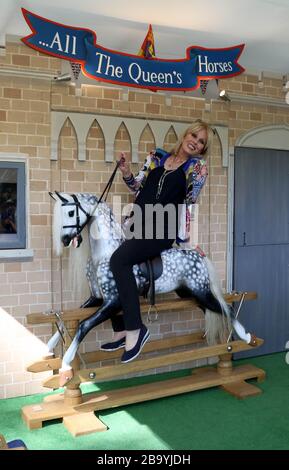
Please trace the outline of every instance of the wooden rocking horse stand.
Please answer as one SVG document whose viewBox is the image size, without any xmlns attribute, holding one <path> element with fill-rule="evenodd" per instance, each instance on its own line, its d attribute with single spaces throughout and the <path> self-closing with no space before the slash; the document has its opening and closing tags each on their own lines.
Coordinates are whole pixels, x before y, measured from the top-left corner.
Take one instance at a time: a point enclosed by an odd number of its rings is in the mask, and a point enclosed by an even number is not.
<svg viewBox="0 0 289 470">
<path fill-rule="evenodd" d="M 73 379 L 67 385 L 63 394 L 47 396 L 41 404 L 25 406 L 22 410 L 22 416 L 30 430 L 42 427 L 42 422 L 59 418 L 63 418 L 63 423 L 74 436 L 93 432 L 107 430 L 106 426 L 94 415 L 94 411 L 112 408 L 212 387 L 218 386 L 239 398 L 244 398 L 262 393 L 260 389 L 254 385 L 247 383 L 246 380 L 255 379 L 259 382 L 264 380 L 266 372 L 250 364 L 233 367 L 232 362 L 232 354 L 237 352 L 244 351 L 263 344 L 263 339 L 256 338 L 254 346 L 239 340 L 231 341 L 213 346 L 194 347 L 193 345 L 204 343 L 204 331 L 199 331 L 194 333 L 148 342 L 143 349 L 144 353 L 167 350 L 179 346 L 192 346 L 192 348 L 175 352 L 168 352 L 164 354 L 147 358 L 142 354 L 142 358 L 127 364 L 105 365 L 105 361 L 120 358 L 122 351 L 107 352 L 103 351 L 89 352 L 82 355 L 83 360 L 87 363 L 102 362 L 98 368 L 91 368 L 79 369 L 80 360 L 77 355 L 72 364 L 74 375 Z M 82 395 L 80 384 L 84 382 L 96 382 L 105 379 L 111 379 L 129 374 L 205 358 L 219 356 L 218 366 L 192 369 L 192 374 L 188 376 L 115 390 Z M 89 308 L 66 311 L 61 314 L 62 320 L 65 324 L 65 329 L 68 334 L 67 343 L 74 335 L 81 320 L 89 316 L 95 309 Z M 173 299 L 171 300 L 158 302 L 157 307 L 158 312 L 178 311 L 195 305 L 193 299 Z M 50 370 L 55 371 L 61 367 L 61 358 L 48 358 L 35 362 L 28 367 L 29 371 L 36 373 Z M 30 314 L 27 318 L 28 324 L 55 323 L 56 319 L 54 315 Z M 224 296 L 227 303 L 256 299 L 256 293 L 230 293 Z M 59 375 L 54 375 L 42 383 L 46 388 L 59 388 Z M 146 313 L 147 305 L 142 305 L 142 313 Z"/>
</svg>

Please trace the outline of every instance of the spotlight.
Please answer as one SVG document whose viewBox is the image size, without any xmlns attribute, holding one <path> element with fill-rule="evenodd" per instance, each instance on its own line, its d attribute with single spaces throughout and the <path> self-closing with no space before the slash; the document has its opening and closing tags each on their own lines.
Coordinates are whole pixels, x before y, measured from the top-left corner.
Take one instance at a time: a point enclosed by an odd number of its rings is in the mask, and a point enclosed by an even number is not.
<svg viewBox="0 0 289 470">
<path fill-rule="evenodd" d="M 288 81 L 289 75 L 287 74 L 283 76 L 283 90 L 286 94 L 285 95 L 285 101 L 289 106 L 289 79 Z"/>
<path fill-rule="evenodd" d="M 66 73 L 66 74 L 59 75 L 54 77 L 54 81 L 59 81 L 57 82 L 64 81 L 71 81 L 72 78 L 70 74 Z"/>
<path fill-rule="evenodd" d="M 257 84 L 259 88 L 265 87 L 264 86 L 264 81 L 263 72 L 260 72 L 258 76 L 258 80 Z"/>
<path fill-rule="evenodd" d="M 285 91 L 286 92 L 289 88 L 289 74 L 285 74 L 287 75 L 283 75 L 283 91 Z"/>
<path fill-rule="evenodd" d="M 231 100 L 226 91 L 226 89 L 225 91 L 224 89 L 220 91 L 219 95 L 220 99 L 222 99 L 224 101 L 230 102 Z"/>
</svg>

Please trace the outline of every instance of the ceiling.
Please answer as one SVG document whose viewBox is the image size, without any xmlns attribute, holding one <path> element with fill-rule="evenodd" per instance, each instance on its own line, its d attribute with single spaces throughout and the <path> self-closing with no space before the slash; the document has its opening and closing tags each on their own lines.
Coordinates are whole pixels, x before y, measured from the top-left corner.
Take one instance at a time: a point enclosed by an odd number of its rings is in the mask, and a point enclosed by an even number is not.
<svg viewBox="0 0 289 470">
<path fill-rule="evenodd" d="M 263 72 L 275 76 L 289 74 L 289 0 L 206 0 L 202 2 L 196 0 L 50 0 L 45 3 L 41 0 L 1 0 L 0 33 L 0 44 L 4 46 L 6 33 L 23 37 L 31 32 L 22 15 L 21 7 L 48 19 L 68 25 L 89 28 L 96 32 L 98 43 L 107 48 L 133 54 L 137 53 L 146 34 L 149 22 L 153 27 L 157 57 L 172 59 L 185 57 L 186 48 L 193 45 L 216 48 L 221 48 L 245 43 L 246 47 L 239 60 L 240 64 L 251 73 Z"/>
</svg>

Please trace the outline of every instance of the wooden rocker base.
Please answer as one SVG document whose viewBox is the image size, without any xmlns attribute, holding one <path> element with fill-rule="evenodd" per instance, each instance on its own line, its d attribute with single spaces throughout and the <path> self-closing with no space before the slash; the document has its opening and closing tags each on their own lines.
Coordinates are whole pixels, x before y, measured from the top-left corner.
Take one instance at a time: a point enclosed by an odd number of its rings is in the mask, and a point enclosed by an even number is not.
<svg viewBox="0 0 289 470">
<path fill-rule="evenodd" d="M 191 376 L 150 383 L 138 386 L 103 392 L 92 393 L 72 398 L 72 403 L 68 403 L 64 394 L 48 396 L 42 404 L 25 406 L 22 410 L 22 416 L 29 429 L 41 428 L 43 422 L 55 419 L 64 418 L 63 422 L 71 433 L 75 436 L 105 430 L 106 426 L 94 416 L 93 411 L 97 411 L 180 394 L 213 387 L 219 386 L 238 398 L 244 398 L 262 393 L 259 388 L 251 384 L 247 384 L 244 380 L 255 379 L 259 382 L 265 380 L 265 372 L 257 367 L 248 364 L 233 368 L 228 375 L 219 372 L 217 368 L 206 368 L 194 369 Z"/>
<path fill-rule="evenodd" d="M 265 379 L 265 372 L 252 365 L 233 366 L 231 358 L 234 353 L 251 349 L 262 345 L 264 340 L 254 337 L 254 342 L 250 344 L 239 340 L 213 346 L 193 347 L 195 345 L 199 346 L 205 342 L 203 331 L 197 331 L 189 334 L 147 342 L 142 352 L 147 353 L 155 352 L 164 353 L 157 356 L 145 356 L 130 363 L 107 365 L 106 361 L 119 360 L 123 351 L 118 350 L 114 352 L 95 351 L 82 354 L 83 361 L 88 364 L 99 363 L 98 367 L 79 369 L 79 361 L 76 357 L 72 364 L 74 375 L 67 383 L 64 393 L 47 396 L 41 404 L 25 406 L 22 410 L 22 416 L 29 429 L 41 428 L 43 422 L 56 419 L 63 419 L 63 423 L 74 436 L 93 432 L 106 430 L 106 426 L 95 416 L 93 412 L 102 410 L 180 394 L 218 386 L 238 398 L 244 398 L 260 394 L 261 390 L 245 380 L 256 379 L 260 382 Z M 220 360 L 216 367 L 209 367 L 193 369 L 191 375 L 184 377 L 155 382 L 117 390 L 82 395 L 80 384 L 86 382 L 99 382 L 172 365 L 183 364 L 197 360 L 217 356 Z M 79 326 L 79 321 L 95 311 L 94 309 L 80 309 L 64 312 L 62 318 L 71 334 L 66 338 L 69 345 L 70 337 L 74 336 Z M 30 364 L 28 370 L 34 373 L 59 370 L 62 362 L 60 358 L 47 357 Z M 158 303 L 158 312 L 179 311 L 184 308 L 190 308 L 196 303 L 191 299 L 174 299 Z M 27 317 L 28 324 L 55 323 L 55 315 L 31 314 Z M 225 299 L 229 303 L 255 299 L 257 294 L 247 292 L 226 294 Z M 43 386 L 53 389 L 58 388 L 60 376 L 55 374 L 44 381 Z M 175 351 L 176 348 L 185 346 L 187 348 Z M 145 304 L 142 308 L 143 313 L 147 308 Z"/>
<path fill-rule="evenodd" d="M 263 392 L 259 388 L 245 382 L 245 380 L 256 378 L 259 382 L 265 379 L 265 374 L 263 370 L 251 365 L 243 365 L 235 368 L 230 376 L 223 376 L 218 372 L 216 368 L 202 368 L 194 370 L 191 376 L 155 382 L 138 386 L 109 391 L 90 394 L 85 398 L 83 403 L 73 407 L 77 411 L 96 411 L 147 401 L 154 399 L 167 397 L 198 390 L 221 386 L 230 393 L 230 386 L 234 386 L 234 396 L 241 398 L 245 398 L 244 390 L 247 384 L 255 389 L 255 395 Z M 240 394 L 236 391 L 240 383 Z M 248 396 L 253 394 L 249 392 Z"/>
<path fill-rule="evenodd" d="M 63 423 L 70 432 L 75 437 L 86 434 L 103 431 L 107 430 L 107 426 L 96 417 L 93 412 L 87 413 L 77 412 L 71 404 L 67 404 L 63 394 L 58 395 L 54 395 L 55 400 L 51 400 L 43 401 L 43 403 L 36 405 L 30 405 L 22 409 L 22 417 L 29 429 L 37 429 L 42 427 L 43 422 L 55 419 L 63 418 Z"/>
</svg>

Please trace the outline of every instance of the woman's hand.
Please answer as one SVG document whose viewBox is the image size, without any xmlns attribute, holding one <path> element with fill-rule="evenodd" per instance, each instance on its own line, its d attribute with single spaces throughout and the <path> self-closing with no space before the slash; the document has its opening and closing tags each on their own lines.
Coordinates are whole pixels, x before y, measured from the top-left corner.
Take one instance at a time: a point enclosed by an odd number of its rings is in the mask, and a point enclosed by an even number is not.
<svg viewBox="0 0 289 470">
<path fill-rule="evenodd" d="M 127 177 L 131 176 L 132 172 L 130 167 L 130 163 L 127 161 L 126 156 L 124 152 L 121 152 L 121 155 L 119 168 L 122 173 L 123 177 L 127 178 Z"/>
</svg>

